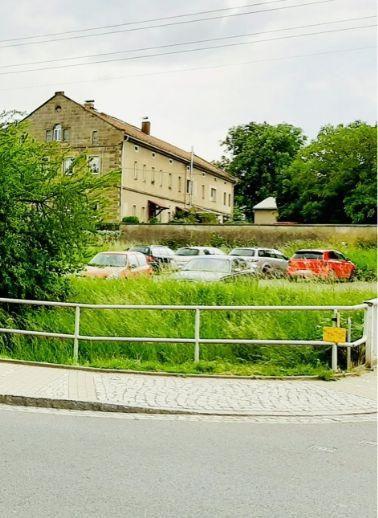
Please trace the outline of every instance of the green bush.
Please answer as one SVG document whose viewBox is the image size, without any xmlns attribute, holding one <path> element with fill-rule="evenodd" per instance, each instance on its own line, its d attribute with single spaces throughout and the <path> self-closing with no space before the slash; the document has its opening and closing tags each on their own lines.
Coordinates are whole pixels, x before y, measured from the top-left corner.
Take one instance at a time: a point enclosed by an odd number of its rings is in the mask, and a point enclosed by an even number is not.
<svg viewBox="0 0 378 518">
<path fill-rule="evenodd" d="M 126 216 L 122 219 L 122 223 L 131 225 L 135 224 L 139 224 L 139 220 L 137 216 Z"/>
<path fill-rule="evenodd" d="M 85 156 L 77 157 L 68 174 L 62 174 L 62 166 L 65 156 L 60 146 L 55 143 L 37 142 L 27 135 L 27 126 L 23 123 L 8 123 L 6 118 L 0 115 L 0 296 L 18 298 L 47 299 L 45 298 L 62 299 L 67 296 L 69 287 L 66 275 L 80 269 L 95 238 L 96 226 L 101 216 L 101 208 L 105 205 L 112 176 L 95 177 L 89 167 Z"/>
</svg>

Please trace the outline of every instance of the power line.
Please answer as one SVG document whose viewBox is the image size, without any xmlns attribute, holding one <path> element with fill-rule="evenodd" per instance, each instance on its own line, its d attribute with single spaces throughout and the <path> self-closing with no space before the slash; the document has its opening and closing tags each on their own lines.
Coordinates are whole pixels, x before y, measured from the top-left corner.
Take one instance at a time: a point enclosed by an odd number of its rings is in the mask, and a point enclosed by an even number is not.
<svg viewBox="0 0 378 518">
<path fill-rule="evenodd" d="M 372 46 L 367 46 L 316 52 L 315 53 L 299 54 L 274 58 L 265 58 L 257 60 L 252 60 L 236 63 L 234 62 L 215 65 L 196 67 L 189 67 L 178 69 L 165 70 L 160 72 L 148 72 L 103 78 L 96 79 L 96 82 L 111 81 L 123 79 L 131 79 L 135 78 L 170 74 L 190 72 L 202 70 L 209 70 L 244 66 L 254 64 L 263 64 L 271 62 L 275 62 L 319 56 L 332 54 L 336 54 L 376 49 L 376 45 Z M 19 90 L 28 90 L 34 88 L 40 88 L 53 87 L 60 83 L 47 83 L 39 85 L 29 85 L 25 86 L 0 89 L 1 92 Z M 88 80 L 70 81 L 63 84 L 69 85 L 93 83 L 94 79 L 89 79 Z"/>
<path fill-rule="evenodd" d="M 350 18 L 332 21 L 321 22 L 313 24 L 293 26 L 292 27 L 280 28 L 270 30 L 244 34 L 226 36 L 201 40 L 196 40 L 149 47 L 145 47 L 105 53 L 98 53 L 87 55 L 57 58 L 53 59 L 5 65 L 0 65 L 0 68 L 6 68 L 24 66 L 41 64 L 58 62 L 107 56 L 136 52 L 140 52 L 193 44 L 197 44 L 230 39 L 254 36 L 268 33 L 272 33 L 306 28 L 339 23 L 376 18 L 375 14 L 370 16 Z M 87 64 L 86 62 L 81 65 Z"/>
<path fill-rule="evenodd" d="M 79 63 L 49 67 L 42 67 L 18 71 L 0 72 L 0 75 L 5 75 L 25 73 L 47 70 L 53 70 L 71 68 L 81 66 L 87 66 L 104 63 L 123 61 L 128 61 L 172 55 L 189 53 L 231 47 L 245 45 L 252 45 L 258 43 L 296 38 L 347 31 L 352 30 L 366 29 L 369 28 L 376 27 L 376 23 L 372 25 L 358 26 L 314 32 L 302 34 L 282 36 L 275 38 L 268 38 L 254 41 L 231 43 L 221 45 L 204 47 L 193 49 L 187 49 L 174 51 L 163 53 L 158 53 L 146 55 L 141 55 L 123 58 L 119 58 L 107 60 L 100 60 L 87 63 Z"/>
<path fill-rule="evenodd" d="M 186 24 L 208 21 L 247 15 L 263 13 L 306 6 L 310 5 L 328 3 L 336 0 L 315 0 L 310 2 L 297 4 L 290 6 L 283 6 L 262 10 L 258 10 L 241 13 L 235 13 L 211 17 L 208 17 L 191 20 L 187 20 L 149 26 L 125 29 L 93 34 L 70 36 L 66 38 L 50 39 L 39 41 L 31 41 L 22 43 L 18 43 L 0 46 L 0 48 L 19 47 L 17 46 L 33 45 L 77 39 L 84 38 L 101 36 L 118 33 L 139 31 L 149 29 L 170 27 L 171 26 Z"/>
<path fill-rule="evenodd" d="M 182 14 L 156 18 L 140 20 L 109 25 L 99 26 L 81 29 L 52 33 L 48 33 L 36 35 L 32 35 L 21 37 L 0 40 L 0 43 L 40 38 L 54 36 L 58 36 L 98 30 L 110 28 L 115 28 L 130 25 L 135 25 L 144 23 L 148 23 L 174 19 L 192 16 L 198 16 L 212 13 L 228 11 L 236 9 L 243 9 L 260 5 L 266 5 L 272 3 L 286 2 L 291 0 L 270 0 L 265 2 L 261 2 L 230 7 L 210 10 L 187 13 Z"/>
</svg>

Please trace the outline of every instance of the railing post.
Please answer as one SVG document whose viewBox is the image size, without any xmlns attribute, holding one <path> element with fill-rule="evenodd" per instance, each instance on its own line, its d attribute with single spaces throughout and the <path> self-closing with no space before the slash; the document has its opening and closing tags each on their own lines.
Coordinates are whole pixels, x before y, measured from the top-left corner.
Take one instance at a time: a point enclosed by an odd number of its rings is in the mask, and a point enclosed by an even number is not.
<svg viewBox="0 0 378 518">
<path fill-rule="evenodd" d="M 195 337 L 194 358 L 194 362 L 197 363 L 199 362 L 200 350 L 200 342 L 199 344 L 200 336 L 200 310 L 198 307 L 195 311 Z"/>
<path fill-rule="evenodd" d="M 337 344 L 333 344 L 332 347 L 331 369 L 335 372 L 338 370 L 338 355 Z M 340 314 L 338 310 L 334 310 L 333 317 L 332 322 L 333 320 L 333 327 L 339 327 L 340 325 Z"/>
<path fill-rule="evenodd" d="M 364 318 L 364 334 L 366 337 L 366 366 L 371 368 L 375 368 L 377 364 L 377 342 L 378 338 L 377 333 L 377 328 L 378 322 L 377 313 L 378 299 L 373 299 L 365 302 L 368 307 L 365 311 Z"/>
<path fill-rule="evenodd" d="M 74 341 L 73 358 L 75 363 L 78 363 L 79 345 L 80 325 L 80 306 L 76 305 L 78 306 L 75 306 L 75 320 L 74 337 Z"/>
<path fill-rule="evenodd" d="M 347 322 L 347 342 L 351 342 L 352 336 L 352 321 L 351 317 L 348 317 Z M 347 352 L 346 350 L 347 356 L 347 371 L 351 370 L 352 366 L 351 355 L 351 347 L 347 347 Z"/>
</svg>

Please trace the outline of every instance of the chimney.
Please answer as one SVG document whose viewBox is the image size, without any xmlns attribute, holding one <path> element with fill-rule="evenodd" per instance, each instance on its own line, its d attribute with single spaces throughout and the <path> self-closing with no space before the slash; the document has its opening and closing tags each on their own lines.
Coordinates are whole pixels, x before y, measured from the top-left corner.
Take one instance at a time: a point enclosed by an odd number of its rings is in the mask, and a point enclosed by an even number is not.
<svg viewBox="0 0 378 518">
<path fill-rule="evenodd" d="M 64 91 L 57 91 L 56 90 L 55 95 L 64 95 Z"/>
<path fill-rule="evenodd" d="M 151 123 L 148 117 L 143 117 L 142 121 L 141 130 L 144 133 L 148 135 L 150 135 L 151 125 Z"/>
<path fill-rule="evenodd" d="M 96 109 L 94 107 L 94 102 L 96 101 L 92 100 L 85 100 L 84 103 L 84 107 L 90 109 L 94 109 L 92 110 Z"/>
</svg>

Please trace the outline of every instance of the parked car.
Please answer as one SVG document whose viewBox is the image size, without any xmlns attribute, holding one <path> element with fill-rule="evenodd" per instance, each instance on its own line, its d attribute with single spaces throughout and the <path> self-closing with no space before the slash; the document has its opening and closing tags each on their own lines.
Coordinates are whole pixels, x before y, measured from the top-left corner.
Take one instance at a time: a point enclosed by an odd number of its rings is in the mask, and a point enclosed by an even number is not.
<svg viewBox="0 0 378 518">
<path fill-rule="evenodd" d="M 175 254 L 170 248 L 166 246 L 154 245 L 139 245 L 130 248 L 129 251 L 137 252 L 141 253 L 145 255 L 148 263 L 156 270 L 160 269 L 161 267 L 170 265 L 172 262 Z"/>
<path fill-rule="evenodd" d="M 87 277 L 113 279 L 126 279 L 141 276 L 150 276 L 152 273 L 152 268 L 147 262 L 145 255 L 138 252 L 101 252 L 96 255 L 89 263 L 83 273 L 83 275 Z"/>
<path fill-rule="evenodd" d="M 282 254 L 279 250 L 265 248 L 251 247 L 239 247 L 232 250 L 229 255 L 234 256 L 241 257 L 250 264 L 255 264 L 257 268 L 257 273 L 268 275 L 286 275 L 288 266 L 288 258 Z"/>
<path fill-rule="evenodd" d="M 173 262 L 179 268 L 183 267 L 190 261 L 195 257 L 202 256 L 227 255 L 223 251 L 217 248 L 212 247 L 196 246 L 192 246 L 190 247 L 183 247 L 177 250 L 175 254 Z"/>
<path fill-rule="evenodd" d="M 255 272 L 256 268 L 252 265 L 240 258 L 227 256 L 225 254 L 216 256 L 203 256 L 191 259 L 183 268 L 182 270 L 171 275 L 170 278 L 177 280 L 192 281 L 209 282 L 230 280 L 242 277 L 255 276 Z"/>
<path fill-rule="evenodd" d="M 356 265 L 339 252 L 335 250 L 309 250 L 298 250 L 290 260 L 288 268 L 288 273 L 290 277 L 295 278 L 301 277 L 306 278 L 316 277 L 326 279 L 343 279 L 350 280 L 356 272 Z"/>
</svg>

